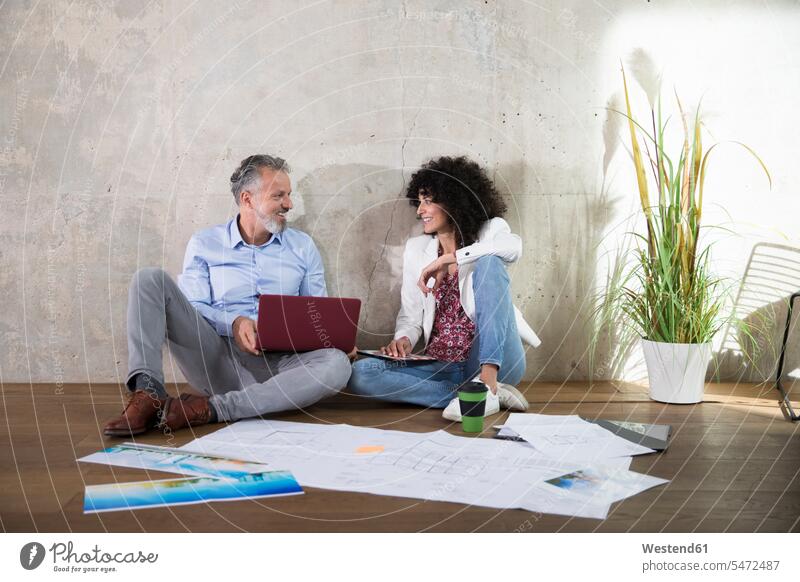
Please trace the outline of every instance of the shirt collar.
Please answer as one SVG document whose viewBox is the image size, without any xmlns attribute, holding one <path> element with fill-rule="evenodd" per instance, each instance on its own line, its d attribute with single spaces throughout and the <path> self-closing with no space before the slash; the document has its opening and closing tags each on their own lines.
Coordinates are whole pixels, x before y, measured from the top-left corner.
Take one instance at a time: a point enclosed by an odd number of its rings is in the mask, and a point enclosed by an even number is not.
<svg viewBox="0 0 800 582">
<path fill-rule="evenodd" d="M 231 248 L 236 248 L 240 243 L 244 243 L 239 230 L 237 222 L 238 222 L 238 215 L 228 223 L 228 228 L 229 244 Z"/>
<path fill-rule="evenodd" d="M 232 248 L 236 248 L 240 244 L 246 244 L 242 237 L 238 225 L 239 214 L 229 222 L 228 227 L 229 246 Z M 275 241 L 282 245 L 282 237 L 284 233 L 274 233 L 267 242 L 262 247 L 272 244 Z"/>
</svg>

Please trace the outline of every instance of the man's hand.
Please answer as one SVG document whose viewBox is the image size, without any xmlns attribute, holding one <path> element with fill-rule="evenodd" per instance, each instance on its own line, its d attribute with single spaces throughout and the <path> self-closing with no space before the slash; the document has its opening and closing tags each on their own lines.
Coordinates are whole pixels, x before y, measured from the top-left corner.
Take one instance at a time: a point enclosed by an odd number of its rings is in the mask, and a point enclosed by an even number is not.
<svg viewBox="0 0 800 582">
<path fill-rule="evenodd" d="M 357 356 L 357 352 L 358 350 L 357 346 L 354 346 L 353 350 L 347 354 L 347 356 L 351 362 L 355 360 Z"/>
<path fill-rule="evenodd" d="M 434 290 L 439 287 L 443 278 L 447 273 L 450 264 L 456 263 L 456 257 L 454 253 L 448 253 L 439 257 L 424 268 L 421 273 L 420 277 L 418 281 L 418 286 L 425 296 L 432 290 L 427 285 L 428 280 L 432 277 L 435 279 Z"/>
<path fill-rule="evenodd" d="M 237 346 L 242 350 L 253 355 L 260 355 L 260 351 L 257 348 L 257 326 L 256 321 L 243 316 L 239 316 L 234 320 L 232 328 L 233 336 Z"/>
<path fill-rule="evenodd" d="M 381 354 L 388 355 L 394 357 L 404 357 L 407 355 L 411 354 L 413 346 L 411 344 L 409 338 L 404 336 L 396 340 L 394 340 L 387 346 L 381 348 Z"/>
</svg>

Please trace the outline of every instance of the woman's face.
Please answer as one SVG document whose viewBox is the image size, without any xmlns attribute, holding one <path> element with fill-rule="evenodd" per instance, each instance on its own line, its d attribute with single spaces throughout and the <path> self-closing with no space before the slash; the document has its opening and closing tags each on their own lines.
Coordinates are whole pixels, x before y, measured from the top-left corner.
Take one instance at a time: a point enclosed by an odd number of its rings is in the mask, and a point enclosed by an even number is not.
<svg viewBox="0 0 800 582">
<path fill-rule="evenodd" d="M 417 210 L 417 215 L 423 221 L 424 234 L 431 234 L 442 233 L 452 231 L 452 227 L 449 221 L 447 213 L 441 205 L 433 202 L 429 195 L 419 194 L 419 206 Z"/>
</svg>

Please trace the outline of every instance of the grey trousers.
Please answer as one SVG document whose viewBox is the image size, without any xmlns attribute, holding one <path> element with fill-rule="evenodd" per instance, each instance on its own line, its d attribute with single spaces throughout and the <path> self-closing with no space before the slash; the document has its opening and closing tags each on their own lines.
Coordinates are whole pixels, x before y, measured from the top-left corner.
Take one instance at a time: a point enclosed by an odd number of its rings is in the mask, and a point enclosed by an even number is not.
<svg viewBox="0 0 800 582">
<path fill-rule="evenodd" d="M 303 408 L 340 391 L 348 382 L 352 368 L 346 354 L 337 349 L 322 349 L 305 353 L 267 353 L 255 356 L 239 350 L 232 338 L 220 336 L 188 301 L 172 278 L 160 268 L 144 268 L 135 273 L 130 286 L 127 319 L 127 331 L 129 355 L 129 373 L 126 383 L 130 388 L 133 375 L 146 372 L 164 385 L 162 349 L 165 340 L 185 377 L 194 388 L 209 397 L 220 421 L 229 421 L 292 409 Z"/>
</svg>

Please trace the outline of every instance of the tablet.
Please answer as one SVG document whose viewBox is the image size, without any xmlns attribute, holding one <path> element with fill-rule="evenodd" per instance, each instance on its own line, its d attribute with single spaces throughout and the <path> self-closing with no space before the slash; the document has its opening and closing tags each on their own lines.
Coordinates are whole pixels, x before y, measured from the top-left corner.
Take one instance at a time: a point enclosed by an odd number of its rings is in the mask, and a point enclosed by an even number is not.
<svg viewBox="0 0 800 582">
<path fill-rule="evenodd" d="M 397 356 L 396 357 L 381 353 L 381 350 L 358 350 L 357 353 L 361 355 L 394 361 L 417 362 L 430 362 L 437 361 L 435 357 L 422 354 L 409 354 L 404 357 Z"/>
</svg>

